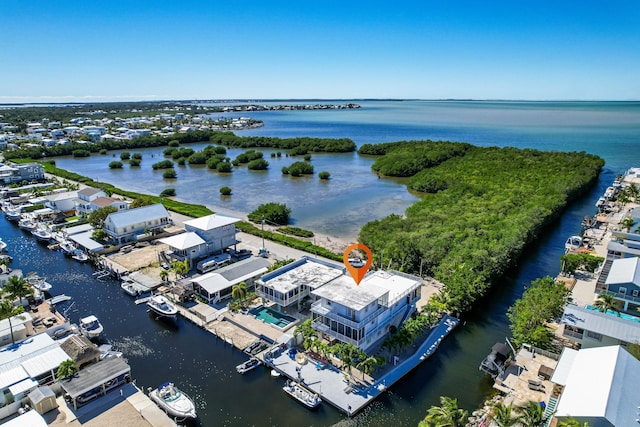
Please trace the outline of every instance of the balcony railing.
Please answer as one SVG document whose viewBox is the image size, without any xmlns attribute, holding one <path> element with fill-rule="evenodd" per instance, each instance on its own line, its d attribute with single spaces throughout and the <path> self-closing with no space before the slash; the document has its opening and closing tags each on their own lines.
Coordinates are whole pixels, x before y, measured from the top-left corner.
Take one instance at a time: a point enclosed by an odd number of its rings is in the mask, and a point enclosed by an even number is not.
<svg viewBox="0 0 640 427">
<path fill-rule="evenodd" d="M 640 303 L 640 296 L 635 297 L 631 295 L 625 293 L 625 294 L 613 292 L 607 290 L 602 292 L 613 296 L 614 298 L 622 300 L 627 301 L 638 303 Z"/>
<path fill-rule="evenodd" d="M 352 320 L 348 318 L 331 311 L 331 309 L 323 304 L 322 305 L 322 301 L 317 301 L 311 305 L 311 311 L 318 314 L 341 323 L 354 329 L 358 329 L 365 326 L 368 322 L 379 316 L 388 309 L 385 307 L 380 307 L 372 313 L 366 316 L 358 322 Z"/>
<path fill-rule="evenodd" d="M 337 331 L 333 331 L 330 327 L 318 321 L 314 321 L 312 324 L 313 328 L 323 333 L 339 340 L 343 342 L 352 344 L 357 346 L 359 345 L 359 341 L 352 338 L 339 333 Z"/>
<path fill-rule="evenodd" d="M 577 339 L 582 340 L 584 335 L 583 333 L 576 332 L 565 329 L 563 333 L 563 335 L 569 337 Z"/>
</svg>

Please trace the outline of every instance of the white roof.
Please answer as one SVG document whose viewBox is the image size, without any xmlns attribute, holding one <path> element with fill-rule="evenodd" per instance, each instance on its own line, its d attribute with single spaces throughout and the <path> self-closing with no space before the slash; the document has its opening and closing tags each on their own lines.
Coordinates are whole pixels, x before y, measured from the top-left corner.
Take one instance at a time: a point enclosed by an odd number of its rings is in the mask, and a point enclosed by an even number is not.
<svg viewBox="0 0 640 427">
<path fill-rule="evenodd" d="M 142 223 L 156 219 L 168 218 L 169 214 L 162 204 L 154 204 L 152 205 L 144 206 L 139 208 L 131 209 L 109 214 L 106 220 L 111 222 L 118 228 Z"/>
<path fill-rule="evenodd" d="M 227 225 L 233 224 L 240 221 L 240 219 L 232 217 L 215 214 L 202 217 L 191 220 L 185 221 L 184 224 L 201 230 L 210 230 L 221 227 Z"/>
<path fill-rule="evenodd" d="M 22 366 L 18 366 L 14 368 L 4 371 L 0 377 L 0 390 L 4 390 L 8 386 L 21 382 L 25 379 L 29 378 L 29 376 Z"/>
<path fill-rule="evenodd" d="M 72 191 L 68 192 L 56 193 L 46 196 L 46 198 L 50 201 L 54 201 L 72 199 L 77 198 L 78 192 L 76 191 Z"/>
<path fill-rule="evenodd" d="M 567 384 L 567 379 L 573 365 L 575 358 L 579 351 L 567 347 L 563 347 L 562 353 L 552 377 L 551 381 L 556 384 L 563 385 L 563 386 Z"/>
<path fill-rule="evenodd" d="M 92 239 L 92 231 L 87 231 L 80 233 L 74 234 L 69 236 L 69 239 L 75 242 L 89 251 L 94 252 L 100 251 L 105 247 L 99 243 Z"/>
<path fill-rule="evenodd" d="M 36 388 L 39 384 L 38 382 L 30 378 L 27 378 L 22 381 L 11 386 L 9 388 L 10 391 L 14 396 L 20 393 Z"/>
<path fill-rule="evenodd" d="M 381 297 L 389 292 L 389 290 L 372 283 L 366 283 L 364 279 L 358 286 L 351 277 L 345 276 L 341 276 L 329 283 L 311 292 L 316 296 L 328 299 L 333 302 L 352 309 L 358 311 L 377 300 Z"/>
<path fill-rule="evenodd" d="M 58 346 L 59 347 L 53 348 L 46 352 L 30 359 L 22 363 L 23 367 L 31 377 L 36 377 L 49 372 L 55 369 L 64 361 L 70 359 L 68 354 Z"/>
<path fill-rule="evenodd" d="M 629 258 L 615 259 L 612 264 L 611 268 L 606 280 L 605 284 L 635 284 L 636 286 L 640 286 L 640 258 L 636 257 L 631 257 Z"/>
<path fill-rule="evenodd" d="M 184 250 L 201 245 L 207 243 L 199 236 L 193 232 L 187 232 L 161 239 L 159 241 L 168 245 L 173 248 Z"/>
<path fill-rule="evenodd" d="M 89 231 L 93 232 L 93 227 L 91 224 L 87 223 L 86 224 L 76 225 L 78 226 L 67 227 L 62 230 L 69 236 L 80 233 L 84 232 Z"/>
<path fill-rule="evenodd" d="M 271 264 L 263 258 L 256 258 L 254 259 L 249 259 L 238 262 L 213 272 L 208 273 L 191 279 L 190 282 L 198 284 L 210 294 L 217 293 L 234 285 L 257 276 L 267 271 L 267 267 Z"/>
<path fill-rule="evenodd" d="M 45 333 L 39 334 L 0 349 L 0 376 L 4 376 L 5 373 L 11 371 L 17 367 L 21 366 L 30 377 L 34 378 L 53 369 L 57 368 L 62 361 L 69 359 L 69 357 L 51 337 Z"/>
<path fill-rule="evenodd" d="M 407 274 L 392 270 L 378 270 L 365 276 L 359 286 L 371 284 L 389 291 L 389 302 L 405 296 L 412 290 L 421 286 L 423 281 L 420 277 Z"/>
<path fill-rule="evenodd" d="M 47 427 L 48 425 L 43 417 L 35 410 L 30 410 L 21 415 L 3 423 L 2 426 L 5 427 Z"/>
<path fill-rule="evenodd" d="M 301 259 L 278 269 L 263 276 L 260 280 L 262 284 L 279 292 L 286 293 L 303 285 L 305 285 L 312 289 L 315 289 L 342 275 L 346 269 L 337 265 L 307 257 L 302 257 Z"/>
<path fill-rule="evenodd" d="M 561 417 L 589 417 L 606 419 L 612 426 L 630 426 L 636 424 L 638 403 L 636 399 L 637 393 L 637 385 L 640 381 L 640 362 L 620 346 L 607 346 L 580 350 L 574 359 L 566 378 L 566 384 L 558 405 L 555 415 Z M 566 356 L 564 352 L 561 358 Z"/>
</svg>

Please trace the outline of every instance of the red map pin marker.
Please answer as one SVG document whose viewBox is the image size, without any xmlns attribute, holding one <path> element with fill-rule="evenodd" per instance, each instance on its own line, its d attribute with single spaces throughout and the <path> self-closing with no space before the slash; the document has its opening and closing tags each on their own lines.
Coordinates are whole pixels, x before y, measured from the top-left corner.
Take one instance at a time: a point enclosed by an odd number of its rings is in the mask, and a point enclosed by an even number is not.
<svg viewBox="0 0 640 427">
<path fill-rule="evenodd" d="M 358 286 L 368 271 L 372 263 L 372 259 L 373 259 L 371 250 L 364 244 L 357 243 L 349 246 L 346 249 L 343 256 L 343 260 L 344 264 L 349 272 Z M 366 253 L 367 257 L 367 263 L 360 267 L 356 267 L 350 262 L 349 255 L 351 252 L 351 250 L 361 249 Z"/>
</svg>

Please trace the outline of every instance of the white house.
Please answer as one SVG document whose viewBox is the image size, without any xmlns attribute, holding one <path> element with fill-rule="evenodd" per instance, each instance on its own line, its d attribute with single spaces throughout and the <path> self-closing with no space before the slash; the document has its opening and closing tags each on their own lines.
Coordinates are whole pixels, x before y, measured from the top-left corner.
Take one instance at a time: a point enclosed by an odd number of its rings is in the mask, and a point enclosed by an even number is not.
<svg viewBox="0 0 640 427">
<path fill-rule="evenodd" d="M 388 335 L 390 325 L 398 327 L 416 310 L 416 303 L 419 299 L 422 281 L 419 277 L 391 270 L 387 271 L 379 270 L 369 274 L 357 285 L 351 277 L 344 275 L 312 291 L 312 295 L 318 300 L 311 305 L 313 316 L 313 328 L 324 334 L 328 339 L 353 344 L 365 352 Z"/>
<path fill-rule="evenodd" d="M 221 300 L 231 297 L 232 287 L 242 282 L 246 284 L 248 289 L 251 289 L 256 279 L 265 273 L 270 265 L 270 262 L 263 258 L 259 257 L 252 257 L 224 267 L 212 272 L 188 280 L 192 285 L 195 293 L 206 300 L 210 303 L 215 303 Z"/>
<path fill-rule="evenodd" d="M 107 197 L 107 194 L 103 190 L 91 187 L 87 187 L 77 192 L 78 197 L 76 201 L 76 210 L 77 214 L 82 215 L 86 215 L 92 212 L 91 207 L 91 202 L 96 199 L 100 197 Z"/>
<path fill-rule="evenodd" d="M 108 236 L 118 244 L 135 240 L 137 235 L 141 234 L 148 230 L 152 231 L 161 230 L 165 227 L 172 224 L 172 220 L 169 214 L 162 204 L 155 204 L 133 209 L 126 210 L 109 214 L 104 223 L 103 229 Z"/>
<path fill-rule="evenodd" d="M 55 211 L 56 210 L 63 212 L 74 212 L 76 207 L 76 203 L 78 192 L 76 191 L 70 191 L 66 192 L 54 193 L 44 196 L 46 200 L 43 205 Z"/>
<path fill-rule="evenodd" d="M 557 402 L 555 417 L 559 420 L 576 419 L 581 426 L 585 422 L 592 427 L 601 427 L 605 426 L 626 427 L 638 425 L 640 402 L 640 396 L 637 392 L 637 386 L 640 382 L 640 362 L 620 346 L 603 347 L 577 350 L 565 348 L 551 379 L 562 391 Z"/>
<path fill-rule="evenodd" d="M 90 213 L 101 208 L 108 207 L 113 207 L 120 211 L 128 209 L 131 203 L 127 201 L 122 200 L 118 198 L 108 197 L 99 197 L 90 202 Z"/>
<path fill-rule="evenodd" d="M 311 292 L 320 287 L 343 275 L 346 271 L 345 267 L 315 258 L 304 256 L 302 258 L 284 266 L 265 275 L 256 282 L 256 294 L 263 299 L 263 303 L 268 302 L 275 303 L 280 311 L 296 305 L 299 310 L 305 298 L 311 299 Z"/>
<path fill-rule="evenodd" d="M 191 232 L 195 233 L 203 239 L 206 243 L 206 249 L 202 257 L 222 252 L 224 249 L 237 244 L 235 223 L 239 222 L 241 219 L 215 214 L 210 215 L 183 222 L 186 232 Z"/>
</svg>

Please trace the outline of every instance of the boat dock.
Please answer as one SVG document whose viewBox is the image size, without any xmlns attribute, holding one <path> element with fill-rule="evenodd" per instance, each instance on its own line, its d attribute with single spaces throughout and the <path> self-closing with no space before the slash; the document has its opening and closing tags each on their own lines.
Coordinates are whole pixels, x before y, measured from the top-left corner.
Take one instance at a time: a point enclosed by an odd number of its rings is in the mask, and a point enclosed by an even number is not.
<svg viewBox="0 0 640 427">
<path fill-rule="evenodd" d="M 434 353 L 441 342 L 459 323 L 459 319 L 451 316 L 445 315 L 442 320 L 438 323 L 413 355 L 402 361 L 385 374 L 368 382 L 353 378 L 346 381 L 347 375 L 335 367 L 326 365 L 320 369 L 312 359 L 301 364 L 291 359 L 286 351 L 282 351 L 279 355 L 271 360 L 270 366 L 281 374 L 295 381 L 300 381 L 307 388 L 317 394 L 325 401 L 350 416 L 354 415 L 412 370 L 429 356 Z"/>
</svg>

